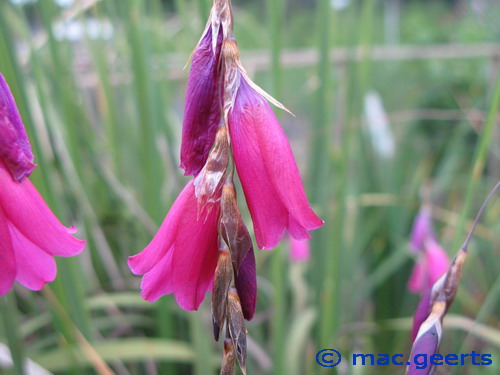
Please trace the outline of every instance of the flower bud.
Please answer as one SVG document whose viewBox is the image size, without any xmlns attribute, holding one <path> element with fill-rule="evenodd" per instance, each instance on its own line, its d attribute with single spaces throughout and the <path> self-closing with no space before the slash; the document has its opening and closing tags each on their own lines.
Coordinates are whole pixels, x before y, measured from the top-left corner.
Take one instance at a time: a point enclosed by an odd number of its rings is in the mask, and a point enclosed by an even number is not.
<svg viewBox="0 0 500 375">
<path fill-rule="evenodd" d="M 235 354 L 234 347 L 232 341 L 230 337 L 226 337 L 224 341 L 224 351 L 223 360 L 221 368 L 220 375 L 233 375 L 235 371 Z"/>
<path fill-rule="evenodd" d="M 243 314 L 239 297 L 235 288 L 231 288 L 228 294 L 227 310 L 228 318 L 227 316 L 229 331 L 230 335 L 234 346 L 236 350 L 236 356 L 241 369 L 244 374 L 246 374 L 246 356 L 247 350 L 246 331 Z"/>
<path fill-rule="evenodd" d="M 232 274 L 233 272 L 231 262 L 231 257 L 228 249 L 224 241 L 220 241 L 220 245 L 217 266 L 215 272 L 212 299 L 212 316 L 214 336 L 216 341 L 218 341 L 221 330 L 223 326 L 226 314 L 227 299 L 227 295 L 232 279 Z"/>
<path fill-rule="evenodd" d="M 251 238 L 242 218 L 237 204 L 236 193 L 233 183 L 229 180 L 224 185 L 222 192 L 221 205 L 220 234 L 229 247 L 236 276 L 238 274 L 242 262 L 250 250 L 253 251 L 253 247 Z"/>
<path fill-rule="evenodd" d="M 20 115 L 13 96 L 7 83 L 2 74 L 0 72 L 0 161 L 4 161 L 12 176 L 15 180 L 20 181 L 26 177 L 28 177 L 35 168 L 34 158 L 28 138 Z"/>
</svg>

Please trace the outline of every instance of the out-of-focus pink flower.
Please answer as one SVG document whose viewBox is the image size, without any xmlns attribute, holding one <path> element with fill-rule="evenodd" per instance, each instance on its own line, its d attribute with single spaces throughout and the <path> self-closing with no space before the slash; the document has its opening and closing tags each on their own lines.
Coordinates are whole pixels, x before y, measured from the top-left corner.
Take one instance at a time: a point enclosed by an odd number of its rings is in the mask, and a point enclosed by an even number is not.
<svg viewBox="0 0 500 375">
<path fill-rule="evenodd" d="M 222 96 L 220 94 L 220 53 L 222 42 L 222 28 L 218 29 L 218 36 L 214 47 L 213 42 L 213 26 L 209 25 L 194 52 L 188 82 L 185 105 L 182 136 L 181 155 L 181 162 L 180 167 L 185 170 L 185 175 L 197 175 L 203 167 L 207 159 L 210 150 L 214 142 L 216 133 L 221 119 Z"/>
<path fill-rule="evenodd" d="M 429 239 L 426 243 L 422 254 L 420 258 L 416 263 L 409 281 L 408 286 L 409 290 L 415 293 L 421 293 L 431 288 L 434 284 L 447 270 L 449 266 L 449 259 L 447 254 L 441 246 L 436 241 Z"/>
<path fill-rule="evenodd" d="M 56 275 L 56 264 L 53 256 L 69 257 L 79 254 L 85 246 L 85 241 L 79 240 L 72 236 L 76 229 L 64 227 L 53 214 L 35 188 L 27 178 L 19 182 L 13 178 L 5 163 L 0 159 L 0 270 L 0 295 L 5 295 L 11 288 L 15 280 L 27 288 L 33 290 L 41 290 L 46 283 L 54 280 Z"/>
<path fill-rule="evenodd" d="M 23 125 L 22 120 L 16 105 L 12 94 L 3 75 L 0 72 L 0 158 L 3 159 L 15 180 L 19 181 L 30 175 L 35 168 L 34 158 L 26 132 Z"/>
<path fill-rule="evenodd" d="M 292 262 L 307 262 L 310 258 L 310 245 L 308 240 L 297 240 L 290 236 L 290 250 L 289 254 Z"/>
<path fill-rule="evenodd" d="M 204 209 L 198 217 L 198 201 L 195 195 L 193 180 L 188 183 L 174 203 L 156 235 L 147 247 L 140 253 L 129 258 L 128 264 L 134 274 L 144 275 L 141 286 L 143 298 L 152 302 L 164 295 L 173 293 L 179 306 L 186 310 L 196 310 L 203 300 L 207 291 L 212 284 L 218 257 L 218 232 L 217 228 L 220 209 L 218 204 L 213 206 L 209 211 Z"/>
<path fill-rule="evenodd" d="M 417 252 L 424 249 L 424 245 L 426 240 L 431 239 L 435 239 L 432 223 L 432 219 L 428 208 L 422 207 L 416 217 L 414 221 L 411 233 L 410 242 L 410 248 L 415 252 Z"/>
<path fill-rule="evenodd" d="M 306 196 L 295 160 L 290 146 L 285 134 L 266 99 L 251 86 L 240 73 L 238 90 L 234 101 L 234 105 L 229 114 L 229 125 L 235 163 L 252 219 L 258 247 L 262 249 L 274 248 L 279 242 L 286 228 L 296 240 L 310 239 L 309 231 L 320 227 L 324 223 L 312 210 Z"/>
<path fill-rule="evenodd" d="M 5 295 L 12 287 L 15 280 L 30 290 L 41 290 L 46 283 L 54 280 L 56 275 L 56 264 L 53 256 L 67 257 L 79 254 L 85 246 L 85 241 L 79 240 L 72 236 L 76 229 L 64 227 L 53 214 L 35 188 L 27 178 L 35 167 L 33 163 L 34 158 L 26 132 L 11 92 L 2 74 L 0 74 L 0 233 L 0 295 Z"/>
</svg>

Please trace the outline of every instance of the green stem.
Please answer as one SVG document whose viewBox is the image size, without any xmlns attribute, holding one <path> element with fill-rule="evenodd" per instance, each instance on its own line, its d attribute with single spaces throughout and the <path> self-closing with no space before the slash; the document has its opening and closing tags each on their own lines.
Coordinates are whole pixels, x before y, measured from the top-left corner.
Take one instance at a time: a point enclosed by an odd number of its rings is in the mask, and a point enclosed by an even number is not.
<svg viewBox="0 0 500 375">
<path fill-rule="evenodd" d="M 267 0 L 268 7 L 271 42 L 271 55 L 272 59 L 271 70 L 273 86 L 272 94 L 280 101 L 281 95 L 282 71 L 281 64 L 282 36 L 282 32 L 283 22 L 282 22 L 284 7 L 283 0 Z"/>
<path fill-rule="evenodd" d="M 4 326 L 4 329 L 14 365 L 14 374 L 19 375 L 25 375 L 24 366 L 24 356 L 21 335 L 18 329 L 19 323 L 16 316 L 15 299 L 12 294 L 0 298 L 0 310 Z"/>
<path fill-rule="evenodd" d="M 496 117 L 500 107 L 500 83 L 497 83 L 493 97 L 487 120 L 481 133 L 475 152 L 474 162 L 473 162 L 468 185 L 466 191 L 462 210 L 456 229 L 452 249 L 458 249 L 458 248 L 463 240 L 463 235 L 465 228 L 465 224 L 471 210 L 472 202 L 484 171 L 490 147 L 493 140 L 493 133 L 496 121 Z"/>
</svg>

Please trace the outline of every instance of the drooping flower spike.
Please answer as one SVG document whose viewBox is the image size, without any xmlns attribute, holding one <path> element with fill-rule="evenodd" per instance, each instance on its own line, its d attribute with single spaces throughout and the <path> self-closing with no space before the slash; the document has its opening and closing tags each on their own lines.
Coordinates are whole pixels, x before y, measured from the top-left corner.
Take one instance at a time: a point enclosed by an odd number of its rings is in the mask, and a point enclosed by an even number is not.
<svg viewBox="0 0 500 375">
<path fill-rule="evenodd" d="M 459 286 L 462 275 L 462 271 L 468 254 L 468 246 L 478 222 L 488 203 L 500 187 L 500 182 L 498 182 L 486 199 L 475 218 L 474 223 L 464 243 L 455 256 L 445 274 L 437 280 L 430 290 L 423 294 L 414 317 L 412 333 L 412 339 L 413 343 L 408 366 L 406 370 L 406 375 L 428 375 L 432 374 L 434 370 L 434 366 L 430 363 L 424 368 L 417 366 L 417 362 L 413 360 L 416 355 L 421 354 L 426 354 L 428 358 L 432 355 L 438 352 L 443 330 L 442 322 L 453 301 Z"/>
<path fill-rule="evenodd" d="M 141 286 L 143 298 L 153 301 L 163 295 L 173 293 L 180 307 L 192 311 L 199 307 L 207 290 L 212 287 L 212 316 L 214 337 L 217 341 L 226 326 L 225 350 L 222 373 L 232 373 L 236 358 L 244 373 L 246 360 L 246 331 L 244 320 L 252 319 L 256 306 L 257 289 L 255 256 L 251 237 L 238 208 L 233 178 L 236 169 L 239 176 L 252 219 L 258 247 L 268 249 L 275 247 L 287 230 L 296 241 L 310 238 L 309 231 L 319 227 L 324 223 L 310 208 L 290 145 L 269 103 L 286 110 L 283 105 L 271 97 L 251 81 L 240 62 L 238 49 L 233 33 L 231 0 L 214 0 L 208 23 L 192 55 L 192 63 L 188 83 L 182 133 L 181 166 L 187 175 L 194 176 L 175 202 L 154 239 L 142 252 L 129 259 L 129 265 L 134 273 L 144 275 Z"/>
<path fill-rule="evenodd" d="M 0 73 L 0 233 L 0 296 L 6 294 L 12 287 L 15 280 L 30 290 L 41 290 L 46 283 L 54 280 L 57 272 L 54 256 L 68 257 L 79 254 L 85 246 L 85 241 L 79 240 L 72 236 L 76 231 L 76 227 L 66 228 L 58 220 L 51 211 L 28 178 L 35 167 L 33 154 L 23 124 L 12 95 L 4 77 Z"/>
</svg>

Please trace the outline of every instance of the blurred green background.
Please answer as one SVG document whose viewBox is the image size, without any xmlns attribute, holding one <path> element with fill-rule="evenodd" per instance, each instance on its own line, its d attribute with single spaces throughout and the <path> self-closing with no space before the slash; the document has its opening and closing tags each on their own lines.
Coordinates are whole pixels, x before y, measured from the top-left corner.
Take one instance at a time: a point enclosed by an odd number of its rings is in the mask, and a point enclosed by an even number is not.
<svg viewBox="0 0 500 375">
<path fill-rule="evenodd" d="M 291 109 L 296 117 L 281 112 L 280 120 L 289 137 L 313 207 L 327 223 L 313 234 L 311 261 L 304 263 L 290 263 L 286 239 L 277 249 L 257 253 L 259 294 L 255 319 L 249 323 L 249 374 L 402 374 L 405 370 L 396 366 L 351 366 L 345 361 L 334 370 L 324 371 L 314 362 L 316 351 L 334 347 L 347 357 L 352 353 L 409 353 L 411 320 L 419 298 L 405 289 L 415 259 L 407 247 L 411 223 L 419 207 L 424 186 L 428 188 L 438 237 L 451 257 L 458 249 L 480 204 L 500 177 L 499 77 L 500 59 L 500 1 L 491 0 L 421 1 L 385 0 L 284 0 L 234 1 L 235 31 L 246 68 L 255 81 Z M 125 261 L 148 243 L 187 179 L 178 168 L 183 107 L 188 71 L 182 69 L 203 30 L 212 2 L 208 0 L 0 0 L 0 68 L 10 85 L 31 138 L 38 166 L 31 179 L 62 222 L 79 227 L 78 237 L 88 239 L 87 251 L 75 258 L 58 260 L 58 279 L 38 294 L 16 286 L 2 312 L 11 329 L 0 329 L 0 344 L 10 335 L 14 356 L 24 355 L 54 374 L 107 374 L 105 361 L 116 374 L 216 374 L 223 348 L 212 340 L 209 297 L 197 312 L 184 312 L 170 295 L 153 304 L 140 300 L 140 278 L 131 275 Z M 493 200 L 476 232 L 457 298 L 446 320 L 440 353 L 466 353 L 472 350 L 493 354 L 492 366 L 439 367 L 437 374 L 500 374 L 500 199 Z M 251 228 L 242 193 L 240 206 Z M 17 373 L 0 366 L 0 374 Z"/>
</svg>

